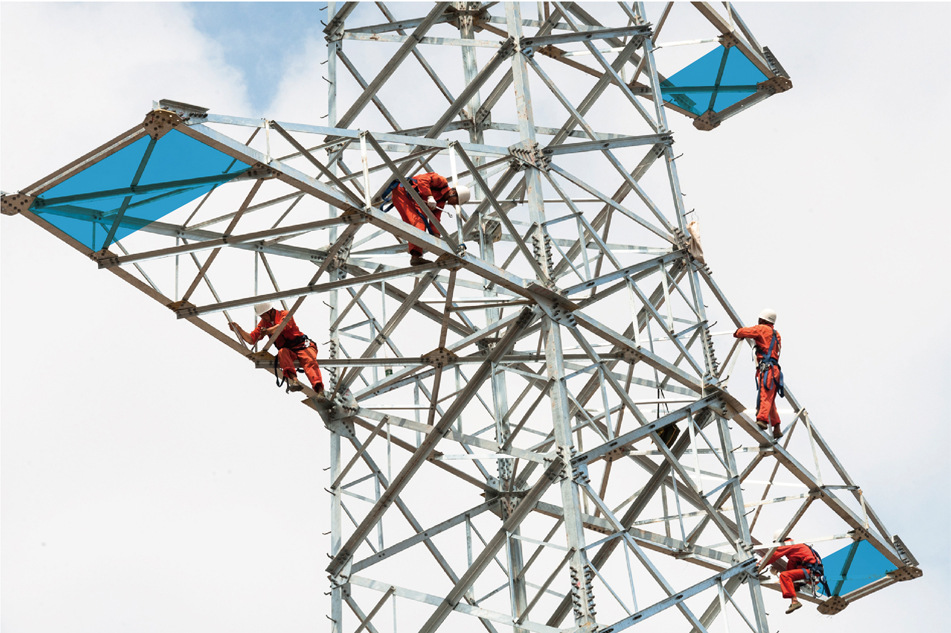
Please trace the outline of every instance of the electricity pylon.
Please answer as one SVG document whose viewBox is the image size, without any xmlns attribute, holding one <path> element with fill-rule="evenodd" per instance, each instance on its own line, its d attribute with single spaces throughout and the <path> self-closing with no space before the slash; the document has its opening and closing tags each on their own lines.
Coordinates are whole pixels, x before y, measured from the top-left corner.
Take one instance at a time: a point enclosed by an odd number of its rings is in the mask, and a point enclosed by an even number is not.
<svg viewBox="0 0 951 633">
<path fill-rule="evenodd" d="M 227 328 L 260 301 L 278 302 L 312 333 L 318 322 L 328 324 L 320 361 L 328 383 L 329 405 L 307 388 L 304 401 L 328 428 L 330 451 L 330 614 L 334 631 L 621 631 L 646 621 L 675 630 L 706 631 L 717 622 L 768 632 L 762 588 L 777 589 L 757 563 L 774 546 L 774 530 L 820 544 L 843 539 L 849 545 L 825 559 L 833 595 L 806 595 L 823 613 L 834 613 L 874 590 L 921 575 L 915 560 L 872 509 L 789 386 L 782 440 L 765 435 L 728 386 L 743 345 L 730 335 L 742 322 L 704 260 L 698 231 L 682 201 L 669 116 L 707 130 L 793 84 L 731 6 L 612 4 L 456 2 L 429 4 L 329 4 L 327 27 L 329 104 L 326 126 L 241 118 L 170 100 L 158 103 L 143 123 L 21 192 L 3 197 L 3 213 L 31 220 L 264 370 L 272 371 L 271 340 L 250 348 Z M 439 218 L 412 192 L 434 230 L 425 234 L 380 207 L 389 184 L 432 170 L 474 189 L 474 202 Z M 432 261 L 410 267 L 406 243 L 420 245 Z"/>
</svg>

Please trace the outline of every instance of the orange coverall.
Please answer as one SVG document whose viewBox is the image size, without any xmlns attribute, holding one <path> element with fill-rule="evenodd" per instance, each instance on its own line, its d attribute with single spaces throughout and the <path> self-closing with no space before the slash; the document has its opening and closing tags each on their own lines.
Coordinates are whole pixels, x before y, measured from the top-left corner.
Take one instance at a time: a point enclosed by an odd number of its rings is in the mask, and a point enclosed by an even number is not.
<svg viewBox="0 0 951 633">
<path fill-rule="evenodd" d="M 787 557 L 787 565 L 785 571 L 780 572 L 779 579 L 783 597 L 789 599 L 794 598 L 796 594 L 794 585 L 795 581 L 808 579 L 810 572 L 802 566 L 809 564 L 814 564 L 818 562 L 808 546 L 804 544 L 796 544 L 777 548 L 767 565 L 782 557 Z"/>
<path fill-rule="evenodd" d="M 315 390 L 319 392 L 323 389 L 323 382 L 317 359 L 317 346 L 312 342 L 306 340 L 291 316 L 288 323 L 276 340 L 275 345 L 278 349 L 278 363 L 283 371 L 284 378 L 296 377 L 295 359 L 299 360 L 301 367 Z M 275 322 L 269 322 L 265 314 L 254 330 L 248 334 L 255 343 L 266 337 L 264 330 L 278 324 L 282 323 L 287 315 L 287 311 L 275 310 Z"/>
<path fill-rule="evenodd" d="M 757 420 L 777 426 L 781 423 L 775 403 L 779 384 L 780 368 L 777 364 L 771 364 L 764 370 L 760 364 L 768 349 L 774 332 L 773 325 L 759 324 L 754 326 L 737 329 L 733 337 L 742 339 L 749 338 L 754 339 L 757 360 L 756 381 L 759 390 L 757 402 Z M 776 342 L 772 349 L 771 356 L 776 362 L 779 358 L 781 345 L 781 337 L 776 331 Z"/>
<path fill-rule="evenodd" d="M 437 220 L 441 220 L 441 215 L 451 191 L 447 179 L 437 173 L 431 172 L 415 176 L 415 189 L 424 202 L 430 195 L 436 200 L 437 206 L 432 212 Z M 400 214 L 404 222 L 410 224 L 423 231 L 427 231 L 427 226 L 428 219 L 401 184 L 392 193 L 392 202 Z M 422 248 L 414 244 L 409 244 L 409 251 L 412 255 L 421 256 L 423 252 Z M 439 235 L 438 229 L 432 225 L 428 232 L 435 236 Z"/>
</svg>

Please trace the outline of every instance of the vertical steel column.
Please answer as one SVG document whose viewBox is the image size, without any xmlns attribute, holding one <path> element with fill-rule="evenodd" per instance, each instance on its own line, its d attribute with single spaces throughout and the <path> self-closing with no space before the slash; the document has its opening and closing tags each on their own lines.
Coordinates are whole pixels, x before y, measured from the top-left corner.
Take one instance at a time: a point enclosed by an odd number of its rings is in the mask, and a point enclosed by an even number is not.
<svg viewBox="0 0 951 633">
<path fill-rule="evenodd" d="M 524 560 L 521 540 L 509 538 L 506 542 L 510 581 L 512 585 L 512 619 L 517 620 L 527 608 L 528 600 L 523 569 Z M 507 415 L 509 410 L 505 372 L 495 364 L 491 369 L 491 381 L 496 434 L 496 440 L 501 447 L 505 444 L 511 432 Z M 476 89 L 464 110 L 472 123 L 469 133 L 470 142 L 484 144 L 484 134 L 478 119 L 481 102 L 480 91 Z M 474 40 L 473 17 L 469 12 L 477 10 L 482 3 L 461 1 L 453 3 L 461 14 L 459 20 L 460 35 L 462 39 Z M 497 459 L 497 488 L 500 494 L 513 491 L 513 465 L 510 459 Z M 474 46 L 462 46 L 463 71 L 467 87 L 475 80 L 479 71 L 476 50 Z M 483 260 L 495 265 L 495 249 L 491 234 L 485 238 L 481 255 Z M 487 324 L 497 323 L 501 316 L 500 308 L 486 308 Z M 502 520 L 508 519 L 511 509 L 510 504 L 504 501 L 501 505 Z M 483 294 L 493 298 L 499 296 L 494 289 L 486 289 Z M 486 162 L 483 157 L 477 156 L 472 160 L 477 166 Z M 522 633 L 526 630 L 516 626 L 515 633 Z M 473 186 L 474 199 L 479 192 L 477 187 Z M 521 532 L 517 527 L 512 534 L 518 536 Z"/>
<path fill-rule="evenodd" d="M 594 575 L 588 564 L 585 546 L 579 486 L 574 482 L 571 462 L 572 444 L 568 398 L 560 329 L 558 324 L 547 314 L 541 317 L 542 333 L 544 340 L 547 375 L 554 383 L 550 393 L 553 419 L 553 431 L 558 457 L 562 461 L 563 477 L 560 483 L 567 541 L 567 545 L 572 552 L 570 561 L 571 591 L 575 622 L 579 626 L 595 626 L 594 607 L 594 596 L 590 582 Z M 518 125 L 522 145 L 529 151 L 537 147 L 527 65 L 524 54 L 521 49 L 522 25 L 519 3 L 506 3 L 506 16 L 509 35 L 514 37 L 519 49 L 512 62 L 513 86 L 515 91 Z M 524 171 L 525 189 L 532 227 L 530 232 L 536 259 L 543 277 L 539 278 L 540 284 L 547 285 L 551 282 L 552 265 L 544 228 L 545 217 L 541 175 L 537 168 L 528 166 Z"/>
<path fill-rule="evenodd" d="M 342 44 L 341 32 L 328 34 L 328 58 L 327 62 L 328 80 L 328 126 L 336 127 L 337 120 L 337 54 Z M 342 509 L 341 490 L 332 491 L 330 520 L 331 524 L 330 556 L 337 555 L 342 545 Z M 331 579 L 331 633 L 343 633 L 343 587 L 338 584 L 335 579 Z M 338 290 L 330 290 L 328 298 L 330 330 L 330 358 L 336 358 L 339 350 L 339 331 L 336 325 L 339 310 L 338 301 Z M 330 431 L 330 482 L 338 481 L 341 471 L 341 435 L 333 427 Z M 329 0 L 327 7 L 327 14 L 328 23 L 332 23 L 335 16 L 337 3 L 333 0 Z M 330 367 L 327 389 L 333 392 L 337 379 L 337 369 Z M 337 238 L 337 226 L 330 228 L 330 243 L 335 243 Z M 343 275 L 336 267 L 331 273 L 331 279 L 338 279 Z M 330 167 L 335 176 L 338 171 L 338 161 L 334 161 Z M 331 217 L 337 216 L 337 209 L 331 206 L 329 210 Z"/>
</svg>

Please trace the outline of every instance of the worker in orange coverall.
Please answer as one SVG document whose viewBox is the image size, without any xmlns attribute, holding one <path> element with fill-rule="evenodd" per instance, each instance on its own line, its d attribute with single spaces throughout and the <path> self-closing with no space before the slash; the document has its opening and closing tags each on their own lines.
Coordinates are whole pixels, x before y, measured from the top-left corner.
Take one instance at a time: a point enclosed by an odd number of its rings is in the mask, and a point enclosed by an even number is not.
<svg viewBox="0 0 951 633">
<path fill-rule="evenodd" d="M 774 327 L 777 316 L 774 310 L 767 308 L 761 312 L 757 325 L 737 329 L 734 334 L 735 338 L 752 339 L 755 345 L 755 352 L 757 360 L 756 377 L 756 385 L 758 390 L 756 419 L 759 427 L 765 431 L 772 425 L 774 439 L 782 438 L 781 423 L 777 410 L 775 400 L 777 392 L 781 397 L 785 396 L 781 369 L 778 362 L 781 348 L 781 337 Z"/>
<path fill-rule="evenodd" d="M 809 580 L 814 568 L 820 564 L 811 547 L 805 544 L 792 544 L 793 539 L 787 536 L 781 540 L 785 544 L 777 548 L 772 556 L 762 566 L 773 565 L 773 569 L 779 573 L 779 580 L 783 598 L 791 599 L 790 607 L 786 610 L 787 615 L 803 606 L 796 597 L 795 582 L 801 580 Z M 775 563 L 782 557 L 788 559 L 784 569 L 780 569 Z"/>
<path fill-rule="evenodd" d="M 466 203 L 470 197 L 469 187 L 461 186 L 454 188 L 450 187 L 447 179 L 437 173 L 431 172 L 418 175 L 410 179 L 414 188 L 437 220 L 441 220 L 442 211 L 447 203 L 453 206 Z M 438 229 L 430 224 L 429 220 L 402 185 L 398 185 L 392 192 L 392 204 L 396 207 L 404 222 L 412 225 L 435 236 L 439 235 Z M 411 243 L 408 250 L 411 255 L 410 264 L 414 266 L 425 264 L 429 262 L 423 257 L 423 248 Z"/>
<path fill-rule="evenodd" d="M 324 386 L 317 359 L 317 346 L 297 328 L 295 320 L 291 316 L 274 343 L 278 350 L 277 360 L 287 384 L 287 392 L 297 392 L 302 390 L 303 386 L 296 377 L 295 360 L 299 361 L 301 367 L 319 397 L 323 397 Z M 228 326 L 247 343 L 252 344 L 270 337 L 287 317 L 287 311 L 274 309 L 270 303 L 259 303 L 254 306 L 255 315 L 261 320 L 249 334 L 233 321 Z"/>
</svg>

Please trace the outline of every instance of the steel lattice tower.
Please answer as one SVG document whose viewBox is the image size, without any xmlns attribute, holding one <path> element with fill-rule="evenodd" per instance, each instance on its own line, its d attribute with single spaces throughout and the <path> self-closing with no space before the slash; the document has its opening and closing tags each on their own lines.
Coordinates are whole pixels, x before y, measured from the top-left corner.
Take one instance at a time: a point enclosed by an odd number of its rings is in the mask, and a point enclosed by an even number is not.
<svg viewBox="0 0 951 633">
<path fill-rule="evenodd" d="M 729 389 L 730 374 L 750 374 L 742 344 L 729 335 L 743 323 L 706 263 L 681 192 L 669 116 L 707 130 L 792 84 L 781 66 L 730 6 L 680 5 L 452 2 L 431 4 L 330 4 L 327 20 L 329 107 L 326 125 L 240 118 L 170 101 L 160 102 L 141 124 L 23 191 L 3 197 L 3 213 L 30 219 L 268 373 L 272 366 L 271 341 L 250 349 L 227 329 L 259 301 L 281 302 L 303 324 L 327 323 L 328 341 L 320 356 L 333 404 L 323 405 L 308 388 L 304 401 L 327 427 L 331 454 L 329 576 L 333 631 L 621 631 L 647 620 L 671 630 L 704 631 L 727 618 L 740 630 L 769 631 L 762 591 L 778 584 L 757 571 L 757 557 L 774 546 L 773 531 L 849 543 L 834 597 L 806 596 L 826 614 L 891 583 L 920 576 L 916 561 L 876 515 L 790 387 L 783 439 L 773 442 Z M 379 207 L 386 185 L 428 170 L 473 187 L 474 202 L 437 221 L 440 237 L 422 233 Z M 855 586 L 847 577 L 853 559 L 868 549 L 883 563 L 879 577 Z M 422 245 L 433 263 L 410 268 L 406 248 L 407 241 Z"/>
</svg>

